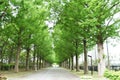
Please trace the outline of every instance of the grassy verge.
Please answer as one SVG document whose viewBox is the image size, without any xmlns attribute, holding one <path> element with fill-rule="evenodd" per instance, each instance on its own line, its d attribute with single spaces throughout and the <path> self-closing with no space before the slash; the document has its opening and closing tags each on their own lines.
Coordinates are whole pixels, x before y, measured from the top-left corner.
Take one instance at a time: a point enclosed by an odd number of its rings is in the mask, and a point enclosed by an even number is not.
<svg viewBox="0 0 120 80">
<path fill-rule="evenodd" d="M 84 71 L 82 70 L 78 71 L 80 72 L 73 71 L 69 71 L 72 73 L 78 76 L 78 78 L 79 76 L 81 80 L 110 80 L 104 77 L 99 77 L 97 72 L 95 71 L 94 71 L 92 76 L 90 70 L 87 75 L 84 75 Z"/>
<path fill-rule="evenodd" d="M 120 80 L 120 71 L 107 70 L 106 69 L 104 76 L 105 76 L 111 80 Z"/>
<path fill-rule="evenodd" d="M 8 78 L 15 77 L 20 77 L 28 75 L 34 73 L 36 71 L 31 71 L 33 70 L 29 71 L 21 71 L 17 73 L 13 71 L 1 71 L 0 74 L 1 74 L 6 77 Z"/>
</svg>

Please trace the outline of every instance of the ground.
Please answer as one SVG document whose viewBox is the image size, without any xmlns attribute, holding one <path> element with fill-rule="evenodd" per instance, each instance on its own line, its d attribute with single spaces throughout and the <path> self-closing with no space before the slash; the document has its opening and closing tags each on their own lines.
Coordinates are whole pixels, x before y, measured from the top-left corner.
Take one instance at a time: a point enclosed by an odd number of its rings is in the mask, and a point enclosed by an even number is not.
<svg viewBox="0 0 120 80">
<path fill-rule="evenodd" d="M 70 72 L 62 68 L 49 68 L 42 70 L 31 73 L 27 75 L 23 75 L 16 77 L 8 77 L 8 80 L 80 80 L 80 78 L 74 74 L 73 74 Z"/>
<path fill-rule="evenodd" d="M 74 69 L 73 71 L 62 68 L 44 68 L 46 69 L 42 69 L 37 71 L 22 71 L 18 73 L 10 72 L 12 71 L 3 72 L 3 73 L 8 79 L 9 80 L 110 80 L 105 78 L 106 77 L 99 77 L 97 76 L 97 72 L 94 72 L 94 75 L 89 74 L 91 73 L 90 71 L 88 75 L 84 75 L 84 74 L 83 70 L 81 70 L 78 72 L 77 73 Z"/>
</svg>

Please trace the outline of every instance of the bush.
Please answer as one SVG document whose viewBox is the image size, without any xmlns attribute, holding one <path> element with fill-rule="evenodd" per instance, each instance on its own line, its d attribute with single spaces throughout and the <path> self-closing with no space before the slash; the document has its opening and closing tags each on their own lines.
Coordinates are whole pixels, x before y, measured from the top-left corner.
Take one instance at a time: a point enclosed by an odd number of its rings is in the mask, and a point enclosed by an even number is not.
<svg viewBox="0 0 120 80">
<path fill-rule="evenodd" d="M 1 70 L 9 70 L 14 68 L 14 64 L 2 64 L 1 66 Z"/>
<path fill-rule="evenodd" d="M 120 80 L 120 71 L 114 72 L 116 71 L 112 71 L 106 70 L 104 74 L 104 76 L 110 79 L 111 80 Z"/>
</svg>

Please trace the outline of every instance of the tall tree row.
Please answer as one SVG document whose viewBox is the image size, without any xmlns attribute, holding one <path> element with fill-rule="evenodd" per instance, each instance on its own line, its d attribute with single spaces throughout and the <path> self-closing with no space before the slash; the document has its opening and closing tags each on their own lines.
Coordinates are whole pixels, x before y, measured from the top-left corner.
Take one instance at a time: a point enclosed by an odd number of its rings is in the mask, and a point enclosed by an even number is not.
<svg viewBox="0 0 120 80">
<path fill-rule="evenodd" d="M 0 2 L 0 3 L 2 7 L 0 12 L 0 32 L 1 30 L 0 37 L 0 41 L 3 43 L 0 43 L 1 47 L 0 48 L 0 54 L 4 54 L 0 56 L 1 58 L 1 65 L 4 63 L 8 63 L 6 62 L 7 60 L 10 62 L 14 64 L 15 64 L 15 72 L 19 72 L 19 68 L 21 64 L 25 64 L 26 70 L 29 70 L 32 60 L 33 60 L 34 65 L 41 66 L 37 64 L 38 63 L 40 64 L 42 61 L 47 60 L 46 56 L 48 55 L 52 55 L 52 52 L 50 52 L 52 44 L 49 36 L 48 28 L 45 22 L 46 21 L 48 16 L 49 16 L 49 6 L 47 1 L 43 1 L 35 0 L 37 1 L 31 0 L 32 1 L 26 0 L 18 0 L 20 1 L 15 0 L 5 1 L 4 0 Z M 23 57 L 23 58 L 26 63 L 22 63 L 21 59 L 22 57 Z M 25 54 L 26 57 L 24 58 L 25 57 L 21 55 Z M 5 62 L 2 61 L 2 59 L 5 60 L 6 60 Z M 50 57 L 49 60 L 52 60 Z M 7 58 L 5 59 L 5 57 L 9 57 Z M 36 55 L 33 55 L 34 54 Z"/>
<path fill-rule="evenodd" d="M 79 71 L 79 64 L 78 59 L 80 54 L 84 53 L 84 74 L 88 74 L 88 66 L 87 57 L 88 57 L 87 53 L 90 48 L 97 44 L 98 50 L 98 72 L 99 76 L 103 76 L 106 67 L 105 62 L 105 57 L 103 44 L 106 39 L 110 37 L 118 36 L 119 30 L 120 30 L 119 25 L 120 20 L 115 18 L 114 16 L 120 12 L 120 1 L 118 0 L 99 0 L 101 1 L 95 0 L 61 0 L 8 0 L 1 0 L 0 3 L 0 68 L 1 70 L 3 64 L 14 64 L 15 72 L 19 72 L 19 66 L 24 65 L 26 70 L 30 70 L 31 65 L 33 69 L 39 69 L 45 66 L 45 64 L 54 62 L 62 64 L 63 63 L 68 64 L 69 68 L 73 69 L 73 58 L 75 55 L 76 59 L 76 71 Z M 51 21 L 54 27 L 53 27 L 47 28 L 49 27 L 47 26 L 52 24 L 50 23 Z M 48 32 L 51 30 L 55 30 L 54 31 L 53 33 Z M 45 23 L 48 22 L 48 25 Z"/>
<path fill-rule="evenodd" d="M 58 20 L 56 24 L 57 25 L 61 25 L 62 27 L 61 31 L 62 30 L 64 29 L 65 31 L 69 33 L 72 38 L 74 43 L 77 43 L 75 44 L 81 47 L 79 48 L 83 47 L 84 51 L 84 72 L 86 75 L 88 70 L 87 67 L 87 50 L 89 47 L 89 45 L 97 44 L 98 48 L 98 72 L 99 76 L 103 76 L 103 74 L 105 70 L 105 57 L 103 44 L 105 40 L 109 37 L 113 37 L 118 35 L 119 29 L 119 19 L 115 19 L 114 17 L 120 10 L 118 6 L 120 6 L 120 1 L 118 0 L 100 0 L 102 1 L 94 0 L 83 0 L 81 1 L 71 0 L 65 3 L 64 4 L 61 10 L 58 9 L 58 12 L 56 11 L 59 16 L 57 19 Z M 77 46 L 76 48 L 76 53 L 79 53 L 77 54 L 81 53 L 80 51 L 78 52 L 77 51 Z M 57 27 L 61 27 L 59 26 L 55 26 L 55 28 Z M 82 45 L 80 44 L 78 43 L 82 43 Z M 63 4 L 62 2 L 61 6 Z M 65 33 L 64 35 L 66 35 Z M 76 58 L 77 60 L 77 57 Z M 76 66 L 77 68 L 77 65 Z"/>
</svg>

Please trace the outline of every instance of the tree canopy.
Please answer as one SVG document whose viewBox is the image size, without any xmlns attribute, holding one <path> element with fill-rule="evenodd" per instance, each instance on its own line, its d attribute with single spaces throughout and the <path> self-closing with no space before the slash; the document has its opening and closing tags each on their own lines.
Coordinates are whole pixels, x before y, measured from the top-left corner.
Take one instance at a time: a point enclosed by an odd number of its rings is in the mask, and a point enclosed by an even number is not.
<svg viewBox="0 0 120 80">
<path fill-rule="evenodd" d="M 92 48 L 93 46 L 97 44 L 98 48 L 98 72 L 100 76 L 102 76 L 104 72 L 105 68 L 105 61 L 103 44 L 106 39 L 110 37 L 119 36 L 119 32 L 120 28 L 119 27 L 120 19 L 116 19 L 114 16 L 120 13 L 120 1 L 118 0 L 81 0 L 83 1 L 75 0 L 8 0 L 1 0 L 0 3 L 0 56 L 0 60 L 2 64 L 5 63 L 14 64 L 15 68 L 15 71 L 18 72 L 19 70 L 19 66 L 24 65 L 26 66 L 26 70 L 29 70 L 30 66 L 33 64 L 35 69 L 35 67 L 36 63 L 38 68 L 41 68 L 41 65 L 43 65 L 43 62 L 48 63 L 56 63 L 61 64 L 65 61 L 69 61 L 73 60 L 73 57 L 76 56 L 76 70 L 79 71 L 79 67 L 78 60 L 80 54 L 84 53 L 84 73 L 87 74 L 88 72 L 87 54 L 88 50 Z M 23 61 L 19 62 L 20 59 L 23 59 Z M 49 26 L 53 24 L 53 25 L 54 26 L 50 27 Z M 0 67 L 2 66 L 0 63 Z"/>
</svg>

